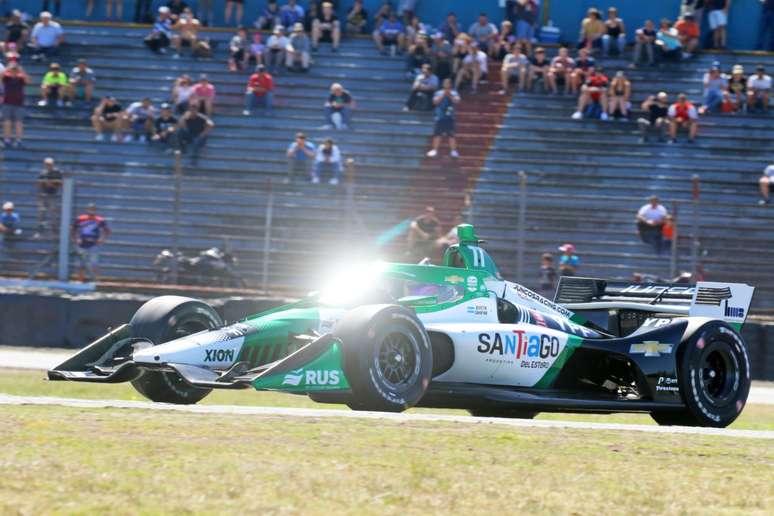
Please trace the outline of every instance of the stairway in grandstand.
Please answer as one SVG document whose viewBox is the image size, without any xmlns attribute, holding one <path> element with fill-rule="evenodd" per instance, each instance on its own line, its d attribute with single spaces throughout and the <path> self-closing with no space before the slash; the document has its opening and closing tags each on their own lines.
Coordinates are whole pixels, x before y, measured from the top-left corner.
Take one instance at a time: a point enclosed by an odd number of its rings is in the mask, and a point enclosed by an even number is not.
<svg viewBox="0 0 774 516">
<path fill-rule="evenodd" d="M 668 261 L 638 242 L 633 223 L 634 213 L 650 193 L 658 193 L 669 206 L 679 200 L 681 233 L 690 234 L 691 174 L 701 175 L 702 212 L 701 223 L 702 260 L 711 279 L 745 281 L 764 287 L 756 300 L 774 306 L 774 281 L 768 253 L 774 210 L 756 206 L 757 178 L 772 156 L 773 119 L 743 115 L 703 118 L 700 138 L 695 145 L 638 144 L 633 122 L 579 122 L 570 119 L 575 99 L 524 93 L 504 100 L 487 87 L 474 99 L 463 93 L 466 114 L 457 122 L 463 156 L 457 166 L 444 159 L 430 164 L 424 157 L 432 130 L 432 115 L 401 112 L 408 90 L 401 59 L 378 56 L 368 40 L 345 41 L 339 54 L 323 48 L 309 74 L 284 73 L 277 77 L 276 115 L 270 119 L 240 115 L 247 73 L 227 73 L 225 65 L 226 32 L 209 33 L 219 44 L 213 61 L 152 55 L 140 44 L 144 28 L 67 25 L 69 47 L 60 60 L 68 70 L 78 57 L 85 57 L 98 75 L 97 95 L 114 94 L 125 105 L 148 94 L 156 103 L 167 99 L 173 80 L 182 73 L 206 73 L 217 88 L 216 129 L 197 168 L 186 165 L 179 241 L 187 252 L 230 241 L 253 285 L 262 282 L 264 246 L 269 243 L 269 283 L 298 292 L 311 289 L 310 272 L 342 245 L 342 238 L 363 243 L 382 235 L 425 204 L 435 204 L 446 222 L 461 210 L 467 192 L 473 200 L 473 220 L 507 277 L 514 275 L 519 201 L 518 170 L 528 173 L 527 263 L 535 266 L 524 273 L 526 284 L 534 284 L 539 254 L 567 241 L 575 243 L 584 261 L 583 275 L 628 278 L 634 271 L 666 275 Z M 25 150 L 4 150 L 0 197 L 16 200 L 29 232 L 35 231 L 34 179 L 44 157 L 51 155 L 77 179 L 77 209 L 94 200 L 111 221 L 115 234 L 104 250 L 103 274 L 119 279 L 152 280 L 152 257 L 172 242 L 173 158 L 141 144 L 94 143 L 86 107 L 52 109 L 29 108 Z M 345 188 L 325 185 L 284 184 L 286 147 L 296 130 L 304 130 L 316 143 L 329 134 L 357 164 L 357 186 L 353 196 L 359 220 L 347 219 Z M 673 96 L 681 90 L 698 100 L 702 72 L 714 57 L 704 55 L 695 61 L 669 68 L 632 70 L 635 105 L 652 92 L 664 89 Z M 353 133 L 322 131 L 322 106 L 331 82 L 342 82 L 358 100 Z M 4 267 L 18 274 L 46 254 L 50 241 L 21 241 Z M 273 181 L 274 208 L 270 238 L 265 238 L 269 181 Z M 725 69 L 739 60 L 751 71 L 758 57 L 722 55 Z M 37 84 L 44 67 L 24 63 Z M 401 237 L 386 247 L 387 254 L 399 255 Z M 690 248 L 680 245 L 680 263 L 686 268 Z M 440 199 L 429 188 L 449 186 L 451 191 Z M 613 60 L 605 63 L 610 71 L 625 63 Z M 37 88 L 31 86 L 28 106 L 36 100 Z"/>
</svg>

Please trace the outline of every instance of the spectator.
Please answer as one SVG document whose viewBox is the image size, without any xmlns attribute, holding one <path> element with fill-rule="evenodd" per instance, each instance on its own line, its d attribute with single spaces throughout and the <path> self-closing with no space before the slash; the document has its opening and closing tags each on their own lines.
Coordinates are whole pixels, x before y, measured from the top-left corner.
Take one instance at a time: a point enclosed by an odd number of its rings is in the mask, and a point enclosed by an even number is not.
<svg viewBox="0 0 774 516">
<path fill-rule="evenodd" d="M 453 66 L 452 57 L 452 47 L 450 43 L 444 39 L 442 33 L 438 32 L 433 34 L 433 39 L 430 54 L 433 73 L 438 77 L 439 82 L 452 76 L 452 70 Z"/>
<path fill-rule="evenodd" d="M 635 36 L 635 49 L 633 59 L 632 67 L 635 67 L 642 59 L 644 53 L 647 57 L 648 63 L 651 66 L 655 64 L 655 55 L 654 51 L 656 44 L 657 34 L 652 20 L 646 20 L 643 27 L 637 30 Z"/>
<path fill-rule="evenodd" d="M 641 136 L 640 143 L 644 143 L 648 142 L 648 132 L 655 131 L 658 135 L 658 139 L 661 143 L 666 141 L 667 130 L 670 124 L 668 116 L 669 108 L 667 93 L 662 91 L 656 96 L 651 95 L 642 103 L 641 108 L 645 113 L 645 117 L 639 118 L 637 121 Z"/>
<path fill-rule="evenodd" d="M 172 57 L 179 58 L 183 45 L 191 48 L 193 56 L 198 54 L 198 31 L 201 26 L 200 21 L 195 18 L 190 8 L 186 7 L 181 14 L 172 28 L 180 33 L 174 39 L 176 50 L 176 54 Z"/>
<path fill-rule="evenodd" d="M 499 33 L 492 43 L 492 47 L 490 50 L 490 56 L 496 60 L 503 60 L 513 45 L 516 40 L 512 24 L 509 20 L 503 20 Z"/>
<path fill-rule="evenodd" d="M 405 42 L 405 47 L 415 44 L 417 38 L 421 35 L 426 37 L 429 26 L 420 22 L 419 18 L 416 16 L 412 16 L 409 23 L 405 27 L 406 31 Z"/>
<path fill-rule="evenodd" d="M 660 57 L 664 60 L 679 60 L 682 56 L 682 45 L 677 30 L 671 24 L 670 20 L 663 19 L 660 24 L 660 28 L 656 35 L 656 45 L 660 50 Z"/>
<path fill-rule="evenodd" d="M 684 128 L 688 130 L 689 134 L 689 143 L 694 143 L 698 128 L 698 114 L 696 109 L 692 103 L 688 102 L 685 94 L 681 93 L 678 97 L 678 101 L 669 107 L 668 115 L 670 119 L 670 143 L 677 143 L 677 132 L 679 128 Z"/>
<path fill-rule="evenodd" d="M 3 46 L 7 49 L 15 48 L 15 50 L 19 53 L 23 51 L 27 43 L 29 36 L 29 28 L 22 19 L 22 13 L 18 10 L 13 10 L 10 18 L 6 24 L 6 33 Z"/>
<path fill-rule="evenodd" d="M 722 98 L 721 103 L 719 107 L 719 112 L 724 114 L 737 112 L 739 110 L 739 106 L 734 97 L 726 89 L 722 93 Z"/>
<path fill-rule="evenodd" d="M 264 65 L 258 65 L 254 74 L 249 79 L 245 96 L 245 108 L 242 115 L 249 116 L 259 103 L 265 107 L 267 116 L 273 116 L 273 94 L 274 86 L 273 77 L 265 71 Z"/>
<path fill-rule="evenodd" d="M 41 233 L 56 231 L 56 223 L 60 195 L 64 176 L 61 170 L 56 166 L 53 158 L 48 157 L 43 160 L 44 166 L 37 179 L 38 202 L 38 232 L 34 237 L 39 237 Z"/>
<path fill-rule="evenodd" d="M 69 81 L 69 89 L 68 93 L 70 102 L 74 101 L 78 89 L 82 88 L 85 102 L 90 103 L 92 99 L 93 90 L 96 78 L 95 74 L 92 69 L 88 67 L 85 59 L 79 59 L 76 66 L 72 69 Z"/>
<path fill-rule="evenodd" d="M 378 29 L 384 21 L 388 20 L 390 16 L 394 11 L 391 0 L 384 0 L 383 3 L 375 13 L 374 22 L 374 27 Z"/>
<path fill-rule="evenodd" d="M 557 272 L 554 266 L 554 261 L 552 253 L 543 253 L 541 257 L 541 265 L 539 271 L 539 293 L 545 297 L 551 299 L 554 297 L 557 279 Z"/>
<path fill-rule="evenodd" d="M 459 243 L 459 237 L 457 231 L 457 227 L 465 222 L 462 215 L 456 215 L 448 232 L 437 239 L 434 244 L 435 248 L 443 253 L 448 247 Z"/>
<path fill-rule="evenodd" d="M 354 0 L 354 3 L 347 13 L 346 22 L 346 30 L 348 35 L 362 34 L 367 34 L 368 13 L 366 9 L 364 8 L 362 0 Z"/>
<path fill-rule="evenodd" d="M 188 108 L 190 103 L 190 99 L 193 93 L 193 87 L 192 80 L 189 76 L 184 74 L 177 79 L 172 90 L 172 99 L 175 106 L 175 110 L 178 115 L 182 114 L 188 111 Z"/>
<path fill-rule="evenodd" d="M 2 100 L 3 130 L 3 142 L 6 147 L 19 147 L 22 145 L 24 126 L 24 92 L 25 86 L 29 84 L 29 78 L 20 65 L 15 61 L 10 63 L 5 71 L 2 75 L 2 85 L 4 93 Z M 15 139 L 11 139 L 15 128 Z"/>
<path fill-rule="evenodd" d="M 259 30 L 272 30 L 276 25 L 281 24 L 280 17 L 280 9 L 276 0 L 268 0 L 266 7 L 262 10 L 261 14 L 254 24 L 255 28 Z"/>
<path fill-rule="evenodd" d="M 166 152 L 179 148 L 177 130 L 178 120 L 173 114 L 171 105 L 165 102 L 160 105 L 160 115 L 154 121 L 154 129 L 151 142 L 161 146 Z"/>
<path fill-rule="evenodd" d="M 761 0 L 762 8 L 760 16 L 758 33 L 756 46 L 756 50 L 774 51 L 774 0 Z"/>
<path fill-rule="evenodd" d="M 145 45 L 152 51 L 156 53 L 164 54 L 174 38 L 172 27 L 172 21 L 170 15 L 170 11 L 169 7 L 163 6 L 158 8 L 158 17 L 153 25 L 151 31 L 144 39 Z"/>
<path fill-rule="evenodd" d="M 627 119 L 629 115 L 631 91 L 631 83 L 622 70 L 619 70 L 611 82 L 608 96 L 609 102 L 608 113 L 615 118 Z"/>
<path fill-rule="evenodd" d="M 731 0 L 705 0 L 709 10 L 708 17 L 709 25 L 712 33 L 714 48 L 719 49 L 726 49 L 726 31 L 728 12 Z"/>
<path fill-rule="evenodd" d="M 426 206 L 424 213 L 415 218 L 410 224 L 407 236 L 407 253 L 408 259 L 413 261 L 418 262 L 432 256 L 435 252 L 435 243 L 442 233 L 442 226 L 435 213 L 435 208 L 432 206 Z"/>
<path fill-rule="evenodd" d="M 444 39 L 451 45 L 457 38 L 461 32 L 458 26 L 456 14 L 452 13 L 449 13 L 444 23 L 439 27 L 439 31 L 443 34 Z"/>
<path fill-rule="evenodd" d="M 390 52 L 393 56 L 397 52 L 401 52 L 404 47 L 405 41 L 405 29 L 403 25 L 398 19 L 396 13 L 391 13 L 387 20 L 383 21 L 374 34 L 374 40 L 380 53 L 387 55 L 386 47 L 390 47 Z"/>
<path fill-rule="evenodd" d="M 421 71 L 416 77 L 412 86 L 412 90 L 404 109 L 405 110 L 429 111 L 433 109 L 433 97 L 439 86 L 439 78 L 432 73 L 432 68 L 428 63 L 422 66 Z"/>
<path fill-rule="evenodd" d="M 103 98 L 99 105 L 95 109 L 91 119 L 96 135 L 95 137 L 96 141 L 104 141 L 104 136 L 103 134 L 106 130 L 112 132 L 112 136 L 111 141 L 116 142 L 122 141 L 121 137 L 125 127 L 126 117 L 122 106 L 111 95 Z"/>
<path fill-rule="evenodd" d="M 64 100 L 68 92 L 69 82 L 66 74 L 62 72 L 58 63 L 51 63 L 49 70 L 44 76 L 40 86 L 41 90 L 41 99 L 38 103 L 39 106 L 44 107 L 48 105 L 49 100 L 56 99 L 56 104 L 60 107 L 64 105 Z M 71 105 L 69 101 L 66 104 Z"/>
<path fill-rule="evenodd" d="M 406 58 L 406 78 L 411 81 L 421 70 L 425 64 L 429 64 L 431 60 L 429 42 L 426 34 L 420 34 L 415 40 L 415 42 L 409 46 Z"/>
<path fill-rule="evenodd" d="M 585 82 L 590 70 L 595 67 L 596 63 L 594 58 L 590 56 L 589 50 L 585 48 L 581 48 L 578 52 L 578 56 L 575 62 L 575 67 L 571 75 L 570 92 L 574 94 L 578 93 L 583 83 Z"/>
<path fill-rule="evenodd" d="M 601 71 L 597 72 L 595 67 L 591 66 L 588 70 L 586 81 L 581 89 L 576 112 L 571 117 L 576 120 L 584 118 L 608 120 L 608 109 L 609 105 L 607 92 L 608 88 L 608 78 Z"/>
<path fill-rule="evenodd" d="M 743 107 L 746 100 L 746 93 L 747 79 L 744 75 L 744 67 L 738 64 L 733 66 L 732 70 L 732 74 L 728 81 L 728 92 L 733 96 L 737 109 L 741 109 Z"/>
<path fill-rule="evenodd" d="M 276 75 L 279 69 L 286 61 L 285 52 L 290 40 L 285 35 L 283 26 L 279 25 L 274 28 L 272 36 L 269 37 L 266 43 L 266 47 L 264 59 L 267 68 L 269 72 Z"/>
<path fill-rule="evenodd" d="M 354 99 L 348 91 L 344 89 L 342 85 L 338 83 L 333 83 L 330 89 L 330 94 L 325 105 L 325 110 L 326 128 L 351 129 L 352 111 L 355 107 L 355 103 Z"/>
<path fill-rule="evenodd" d="M 316 149 L 313 143 L 307 141 L 304 133 L 300 132 L 295 135 L 295 140 L 291 143 L 286 152 L 288 163 L 288 173 L 287 182 L 293 182 L 296 173 L 300 172 L 302 176 L 312 178 L 311 163 L 316 159 Z"/>
<path fill-rule="evenodd" d="M 519 44 L 514 44 L 511 52 L 504 58 L 501 69 L 501 78 L 502 88 L 499 93 L 502 95 L 507 95 L 511 83 L 516 82 L 516 91 L 526 88 L 526 80 L 529 67 L 529 62 L 527 58 L 521 51 Z"/>
<path fill-rule="evenodd" d="M 560 47 L 557 55 L 551 60 L 551 64 L 547 77 L 548 86 L 554 94 L 558 94 L 558 85 L 562 83 L 564 92 L 566 95 L 572 90 L 573 74 L 575 66 L 575 61 L 569 55 L 567 47 Z"/>
<path fill-rule="evenodd" d="M 183 115 L 178 123 L 178 140 L 182 151 L 185 152 L 190 146 L 191 152 L 191 163 L 196 166 L 200 152 L 207 142 L 208 135 L 214 127 L 214 123 L 204 114 L 200 112 L 196 104 L 192 104 L 187 112 Z"/>
<path fill-rule="evenodd" d="M 494 24 L 490 23 L 486 14 L 482 12 L 479 16 L 477 21 L 470 26 L 467 32 L 478 45 L 478 48 L 486 54 L 488 54 L 498 34 L 498 29 Z"/>
<path fill-rule="evenodd" d="M 675 225 L 673 215 L 667 214 L 664 220 L 664 223 L 662 227 L 661 238 L 661 251 L 667 252 L 667 253 L 671 252 L 674 241 L 675 233 Z"/>
<path fill-rule="evenodd" d="M 637 229 L 642 242 L 653 246 L 657 254 L 661 254 L 663 226 L 668 213 L 665 207 L 660 204 L 657 196 L 653 195 L 649 197 L 648 202 L 639 209 L 636 216 Z"/>
<path fill-rule="evenodd" d="M 418 0 L 398 0 L 398 7 L 397 11 L 398 15 L 403 18 L 404 23 L 407 23 L 414 17 L 416 5 Z"/>
<path fill-rule="evenodd" d="M 10 201 L 6 201 L 2 207 L 4 212 L 0 216 L 0 236 L 2 236 L 3 243 L 6 245 L 22 235 L 22 229 L 20 228 L 21 222 L 21 217 L 15 211 L 14 203 Z"/>
<path fill-rule="evenodd" d="M 312 45 L 308 36 L 303 31 L 303 25 L 300 23 L 296 23 L 286 49 L 286 65 L 289 70 L 298 70 L 304 72 L 308 72 L 310 61 L 310 53 Z"/>
<path fill-rule="evenodd" d="M 231 39 L 229 43 L 229 71 L 240 71 L 246 68 L 249 61 L 248 44 L 247 30 L 243 27 L 239 27 L 236 34 Z"/>
<path fill-rule="evenodd" d="M 574 245 L 569 243 L 567 243 L 557 248 L 562 252 L 559 261 L 559 271 L 561 276 L 575 276 L 580 265 L 580 258 L 575 253 L 576 249 Z"/>
<path fill-rule="evenodd" d="M 182 0 L 168 0 L 166 4 L 170 11 L 170 18 L 173 23 L 177 21 L 183 13 L 188 6 L 186 2 Z"/>
<path fill-rule="evenodd" d="M 527 56 L 532 55 L 532 41 L 534 38 L 534 27 L 537 20 L 538 7 L 534 0 L 517 0 L 512 10 L 512 21 L 515 25 L 515 35 L 516 37 L 515 44 L 520 45 Z"/>
<path fill-rule="evenodd" d="M 197 4 L 197 9 L 196 13 L 197 17 L 201 22 L 202 26 L 206 27 L 210 25 L 211 21 L 214 21 L 213 4 L 213 0 L 199 0 Z"/>
<path fill-rule="evenodd" d="M 311 180 L 312 184 L 319 184 L 322 173 L 330 177 L 328 181 L 330 185 L 338 185 L 343 169 L 343 164 L 340 151 L 331 138 L 326 138 L 323 144 L 316 149 L 316 153 Z"/>
<path fill-rule="evenodd" d="M 295 23 L 304 22 L 305 14 L 303 7 L 297 4 L 297 0 L 288 0 L 287 4 L 281 7 L 280 12 L 280 23 L 285 27 L 291 27 L 295 25 Z"/>
<path fill-rule="evenodd" d="M 249 48 L 249 59 L 255 62 L 255 65 L 264 64 L 264 56 L 267 50 L 265 45 L 263 44 L 261 35 L 258 31 L 253 34 L 253 40 Z"/>
<path fill-rule="evenodd" d="M 461 85 L 467 81 L 471 81 L 471 89 L 472 93 L 476 93 L 480 82 L 487 79 L 488 69 L 488 61 L 487 54 L 476 46 L 475 41 L 470 46 L 468 55 L 462 60 L 462 65 L 457 74 L 455 82 L 455 87 L 458 91 Z"/>
<path fill-rule="evenodd" d="M 772 80 L 770 76 L 765 73 L 765 68 L 761 65 L 757 65 L 755 74 L 750 76 L 747 83 L 747 112 L 754 113 L 760 108 L 764 113 L 768 113 L 769 96 L 772 85 Z"/>
<path fill-rule="evenodd" d="M 545 50 L 541 47 L 536 47 L 534 56 L 529 59 L 530 63 L 529 73 L 527 83 L 527 91 L 532 91 L 533 84 L 536 79 L 540 79 L 543 84 L 543 91 L 547 92 L 550 85 L 548 77 L 550 70 L 550 63 L 545 54 Z"/>
<path fill-rule="evenodd" d="M 31 33 L 30 46 L 32 49 L 32 57 L 33 61 L 44 60 L 54 55 L 64 40 L 64 33 L 59 23 L 52 20 L 51 13 L 44 11 L 40 13 L 40 21 L 35 24 Z"/>
<path fill-rule="evenodd" d="M 206 74 L 201 74 L 197 83 L 193 86 L 190 98 L 190 103 L 196 106 L 198 110 L 208 116 L 212 116 L 216 93 L 215 86 L 209 82 Z"/>
<path fill-rule="evenodd" d="M 759 187 L 761 195 L 761 199 L 759 201 L 759 205 L 765 205 L 770 203 L 770 193 L 771 185 L 774 184 L 774 162 L 765 168 L 764 172 L 759 181 Z"/>
<path fill-rule="evenodd" d="M 703 81 L 703 106 L 700 111 L 700 115 L 709 112 L 716 112 L 720 111 L 720 104 L 722 103 L 723 93 L 727 88 L 728 84 L 728 79 L 726 75 L 721 73 L 720 68 L 720 63 L 715 61 L 708 72 L 704 74 Z"/>
<path fill-rule="evenodd" d="M 130 133 L 126 135 L 125 142 L 131 142 L 133 137 L 141 142 L 146 142 L 151 138 L 153 131 L 153 122 L 155 114 L 155 110 L 150 98 L 146 97 L 140 101 L 134 102 L 127 107 L 126 114 Z"/>
<path fill-rule="evenodd" d="M 123 20 L 123 0 L 105 0 L 105 17 L 109 22 L 113 17 L 113 10 L 115 7 L 115 21 L 119 22 Z M 94 0 L 88 0 L 86 16 L 90 17 L 92 13 L 94 4 Z"/>
<path fill-rule="evenodd" d="M 687 13 L 691 13 L 695 16 L 695 20 L 700 26 L 703 19 L 704 10 L 706 2 L 705 0 L 682 0 L 681 10 L 680 11 L 683 16 Z"/>
<path fill-rule="evenodd" d="M 578 48 L 585 48 L 589 50 L 602 47 L 602 37 L 607 31 L 605 23 L 602 21 L 600 12 L 595 8 L 591 7 L 587 12 L 587 17 L 582 20 L 580 32 L 580 38 Z"/>
<path fill-rule="evenodd" d="M 432 144 L 432 149 L 428 151 L 427 156 L 433 158 L 437 156 L 442 137 L 446 136 L 449 140 L 450 150 L 450 156 L 453 158 L 459 158 L 455 132 L 456 106 L 461 100 L 459 95 L 456 90 L 452 89 L 452 84 L 451 79 L 444 80 L 442 89 L 436 92 L 433 98 L 433 104 L 435 107 L 435 119 Z"/>
<path fill-rule="evenodd" d="M 605 23 L 606 32 L 601 37 L 602 41 L 603 55 L 608 57 L 610 54 L 611 42 L 616 41 L 618 55 L 623 55 L 626 44 L 626 35 L 624 23 L 622 19 L 618 15 L 617 9 L 611 6 L 608 10 L 608 17 Z"/>
<path fill-rule="evenodd" d="M 340 23 L 338 17 L 333 10 L 333 6 L 330 2 L 322 2 L 322 11 L 313 23 L 312 30 L 313 49 L 317 51 L 320 41 L 332 43 L 332 51 L 337 53 L 340 40 Z"/>
<path fill-rule="evenodd" d="M 462 33 L 454 40 L 454 44 L 452 49 L 453 63 L 452 69 L 453 71 L 453 76 L 456 77 L 462 67 L 463 61 L 469 53 L 470 49 L 470 38 L 466 33 Z"/>
<path fill-rule="evenodd" d="M 99 252 L 101 247 L 111 234 L 111 230 L 104 218 L 96 214 L 96 204 L 90 203 L 87 207 L 86 212 L 75 219 L 72 229 L 72 238 L 77 247 L 76 251 L 81 264 L 79 271 L 79 281 L 84 281 L 84 274 L 93 282 L 97 277 L 97 266 L 99 262 Z"/>
<path fill-rule="evenodd" d="M 675 25 L 683 51 L 682 59 L 687 59 L 691 58 L 698 48 L 700 40 L 700 27 L 695 18 L 694 13 L 685 13 L 682 17 Z"/>
<path fill-rule="evenodd" d="M 244 7 L 244 0 L 226 0 L 225 8 L 224 13 L 224 22 L 226 25 L 230 24 L 232 12 L 234 12 L 234 19 L 237 26 L 241 24 L 243 15 Z"/>
</svg>

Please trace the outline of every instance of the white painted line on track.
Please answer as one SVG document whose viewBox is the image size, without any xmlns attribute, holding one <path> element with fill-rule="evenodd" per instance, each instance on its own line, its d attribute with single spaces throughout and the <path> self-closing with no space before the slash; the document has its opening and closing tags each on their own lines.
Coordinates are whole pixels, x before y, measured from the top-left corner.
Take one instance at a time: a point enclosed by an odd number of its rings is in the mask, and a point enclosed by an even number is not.
<svg viewBox="0 0 774 516">
<path fill-rule="evenodd" d="M 682 434 L 739 438 L 774 439 L 774 431 L 762 431 L 690 427 L 675 427 L 627 424 L 579 422 L 547 420 L 528 420 L 431 414 L 371 412 L 328 409 L 311 409 L 247 406 L 195 405 L 181 405 L 147 402 L 112 400 L 95 400 L 49 397 L 31 397 L 0 394 L 0 405 L 35 406 L 59 406 L 79 408 L 110 408 L 156 410 L 203 414 L 251 415 L 269 417 L 274 416 L 304 418 L 342 418 L 374 420 L 382 420 L 394 422 L 440 422 L 470 424 L 491 424 L 523 428 L 556 428 L 585 430 L 630 431 L 665 434 Z"/>
</svg>

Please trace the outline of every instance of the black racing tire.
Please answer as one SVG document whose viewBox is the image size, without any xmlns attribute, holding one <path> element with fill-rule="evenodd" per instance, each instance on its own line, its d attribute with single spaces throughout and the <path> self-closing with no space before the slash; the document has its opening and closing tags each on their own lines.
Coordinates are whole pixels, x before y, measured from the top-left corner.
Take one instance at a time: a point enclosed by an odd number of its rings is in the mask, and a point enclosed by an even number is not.
<svg viewBox="0 0 774 516">
<path fill-rule="evenodd" d="M 134 337 L 150 340 L 154 344 L 159 344 L 204 330 L 217 328 L 223 326 L 223 321 L 214 309 L 202 301 L 178 296 L 160 296 L 152 299 L 141 306 L 130 321 Z M 209 394 L 212 390 L 191 386 L 179 374 L 172 372 L 144 370 L 138 377 L 130 382 L 140 394 L 153 401 L 177 404 L 195 404 Z"/>
<path fill-rule="evenodd" d="M 349 311 L 335 326 L 332 334 L 342 341 L 344 360 L 344 372 L 350 384 L 352 396 L 347 405 L 354 410 L 398 412 L 408 409 L 418 403 L 429 386 L 432 374 L 432 347 L 425 328 L 412 310 L 396 305 L 369 305 Z"/>
<path fill-rule="evenodd" d="M 698 329 L 682 346 L 678 353 L 678 379 L 681 396 L 685 405 L 685 410 L 676 412 L 655 412 L 651 414 L 652 418 L 661 425 L 699 426 L 724 428 L 729 425 L 738 417 L 746 403 L 751 383 L 749 358 L 744 341 L 738 333 L 724 322 L 710 322 Z"/>
<path fill-rule="evenodd" d="M 502 408 L 478 408 L 474 409 L 468 409 L 468 412 L 475 417 L 495 417 L 502 418 L 525 419 L 532 419 L 536 417 L 539 412 L 518 409 Z"/>
</svg>

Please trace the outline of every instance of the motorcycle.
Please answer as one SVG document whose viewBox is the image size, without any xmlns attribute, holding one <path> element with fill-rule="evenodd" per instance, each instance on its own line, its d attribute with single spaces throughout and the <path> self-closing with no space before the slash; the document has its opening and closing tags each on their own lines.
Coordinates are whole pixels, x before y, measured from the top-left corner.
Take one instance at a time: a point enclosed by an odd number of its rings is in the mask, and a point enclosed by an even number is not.
<svg viewBox="0 0 774 516">
<path fill-rule="evenodd" d="M 157 282 L 164 284 L 174 284 L 175 266 L 177 267 L 177 284 L 246 288 L 246 284 L 237 271 L 238 263 L 237 257 L 228 251 L 223 251 L 217 247 L 213 247 L 202 251 L 196 256 L 190 258 L 179 252 L 175 253 L 169 249 L 162 249 L 154 260 L 155 277 Z"/>
</svg>

